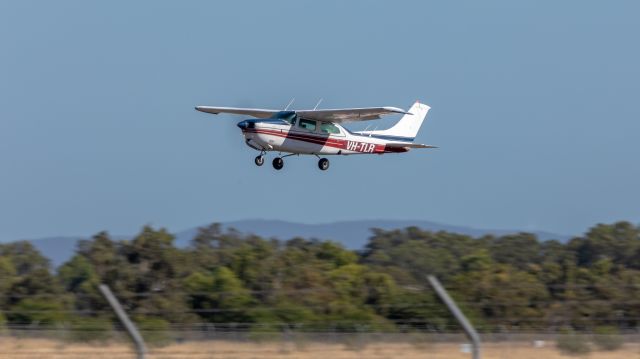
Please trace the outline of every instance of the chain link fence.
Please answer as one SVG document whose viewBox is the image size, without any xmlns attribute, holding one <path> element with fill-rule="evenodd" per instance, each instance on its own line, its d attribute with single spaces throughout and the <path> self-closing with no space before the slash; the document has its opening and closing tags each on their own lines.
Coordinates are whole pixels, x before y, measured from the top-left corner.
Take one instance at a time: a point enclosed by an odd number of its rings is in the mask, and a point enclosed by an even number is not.
<svg viewBox="0 0 640 359">
<path fill-rule="evenodd" d="M 241 359 L 258 358 L 263 359 L 289 357 L 294 358 L 443 358 L 469 358 L 471 347 L 463 333 L 418 331 L 406 332 L 379 332 L 363 326 L 361 331 L 346 332 L 337 330 L 306 331 L 303 324 L 290 326 L 280 330 L 273 330 L 277 325 L 253 325 L 229 323 L 225 324 L 177 324 L 160 327 L 145 326 L 140 330 L 149 348 L 148 358 L 236 358 Z M 125 331 L 116 324 L 107 323 L 103 326 L 81 327 L 70 325 L 47 326 L 29 325 L 14 325 L 4 328 L 0 333 L 0 358 L 135 358 L 135 352 Z M 505 330 L 501 332 L 482 333 L 484 358 L 565 358 L 569 355 L 588 355 L 590 359 L 640 358 L 640 333 L 632 330 L 614 334 L 545 332 L 534 333 L 510 332 Z"/>
</svg>

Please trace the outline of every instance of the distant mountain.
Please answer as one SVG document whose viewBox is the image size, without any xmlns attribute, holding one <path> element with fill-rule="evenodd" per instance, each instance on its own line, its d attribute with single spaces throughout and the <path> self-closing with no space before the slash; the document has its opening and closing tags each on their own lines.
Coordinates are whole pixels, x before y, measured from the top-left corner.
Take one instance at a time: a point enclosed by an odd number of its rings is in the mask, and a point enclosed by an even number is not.
<svg viewBox="0 0 640 359">
<path fill-rule="evenodd" d="M 405 220 L 357 220 L 315 224 L 306 224 L 275 220 L 242 220 L 223 223 L 225 229 L 233 228 L 243 233 L 257 235 L 269 238 L 290 239 L 295 237 L 329 239 L 341 243 L 346 247 L 352 249 L 363 249 L 371 233 L 371 228 L 378 228 L 387 230 L 404 228 L 413 226 L 432 231 L 445 231 L 476 236 L 481 236 L 487 234 L 502 235 L 521 232 L 523 230 L 493 230 L 449 225 L 427 221 Z M 82 237 L 49 237 L 30 240 L 41 253 L 51 259 L 52 265 L 56 267 L 68 260 L 73 254 L 77 243 Z M 197 233 L 198 228 L 194 228 L 176 233 L 176 246 L 185 248 Z M 540 231 L 532 231 L 542 240 L 556 239 L 562 241 L 569 240 L 569 236 Z M 128 238 L 125 236 L 116 236 L 117 239 Z"/>
</svg>

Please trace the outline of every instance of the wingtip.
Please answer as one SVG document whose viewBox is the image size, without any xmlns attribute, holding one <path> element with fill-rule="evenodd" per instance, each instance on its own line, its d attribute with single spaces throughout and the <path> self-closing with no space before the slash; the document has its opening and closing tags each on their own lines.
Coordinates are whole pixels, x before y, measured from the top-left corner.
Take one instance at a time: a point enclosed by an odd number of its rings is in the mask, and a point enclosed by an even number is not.
<svg viewBox="0 0 640 359">
<path fill-rule="evenodd" d="M 207 106 L 194 106 L 195 110 L 205 113 L 213 114 L 215 115 L 219 114 L 219 112 L 215 112 Z"/>
</svg>

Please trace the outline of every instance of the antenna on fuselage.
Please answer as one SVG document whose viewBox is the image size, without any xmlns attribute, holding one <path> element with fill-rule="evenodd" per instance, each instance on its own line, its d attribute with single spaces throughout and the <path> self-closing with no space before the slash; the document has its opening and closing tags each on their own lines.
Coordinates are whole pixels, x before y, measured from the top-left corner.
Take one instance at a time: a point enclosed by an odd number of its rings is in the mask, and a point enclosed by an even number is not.
<svg viewBox="0 0 640 359">
<path fill-rule="evenodd" d="M 371 126 L 369 123 L 364 130 L 360 132 L 362 133 L 369 136 L 370 137 L 372 136 L 372 132 L 376 130 L 377 129 L 377 125 L 373 130 L 368 133 L 366 133 L 367 131 Z"/>
<path fill-rule="evenodd" d="M 294 98 L 292 98 L 285 108 L 284 111 L 287 111 L 292 104 L 293 104 L 295 100 L 295 96 Z"/>
<path fill-rule="evenodd" d="M 317 103 L 313 109 L 314 110 L 316 110 L 321 103 L 322 103 L 323 99 L 322 97 Z"/>
</svg>

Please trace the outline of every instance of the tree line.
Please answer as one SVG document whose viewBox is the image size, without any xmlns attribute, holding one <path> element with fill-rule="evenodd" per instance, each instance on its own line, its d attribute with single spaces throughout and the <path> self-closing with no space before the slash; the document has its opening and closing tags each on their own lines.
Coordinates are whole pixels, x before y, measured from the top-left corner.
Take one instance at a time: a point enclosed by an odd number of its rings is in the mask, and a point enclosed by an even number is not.
<svg viewBox="0 0 640 359">
<path fill-rule="evenodd" d="M 553 240 L 542 241 L 528 233 L 475 237 L 447 232 L 432 232 L 413 227 L 395 230 L 373 229 L 366 248 L 357 252 L 331 241 L 300 238 L 284 240 L 247 235 L 213 224 L 200 229 L 187 248 L 176 248 L 172 233 L 146 225 L 132 240 L 114 240 L 106 231 L 79 242 L 75 256 L 53 271 L 48 260 L 27 241 L 0 244 L 0 326 L 38 325 L 45 326 L 92 322 L 111 322 L 113 314 L 96 287 L 100 283 L 108 284 L 135 321 L 158 326 L 200 323 L 266 328 L 272 330 L 292 329 L 307 330 L 456 330 L 456 323 L 427 285 L 426 274 L 435 274 L 480 330 L 570 329 L 587 331 L 604 326 L 624 329 L 637 327 L 640 320 L 640 227 L 627 222 L 600 224 L 565 243 Z"/>
</svg>

